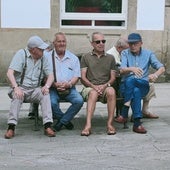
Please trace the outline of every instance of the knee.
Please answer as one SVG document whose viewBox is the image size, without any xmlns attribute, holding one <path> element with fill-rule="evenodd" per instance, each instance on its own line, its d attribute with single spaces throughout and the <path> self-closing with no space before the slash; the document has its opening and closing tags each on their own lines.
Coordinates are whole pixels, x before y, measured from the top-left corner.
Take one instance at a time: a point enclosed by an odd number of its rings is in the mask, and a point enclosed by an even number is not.
<svg viewBox="0 0 170 170">
<path fill-rule="evenodd" d="M 98 98 L 98 94 L 95 90 L 91 90 L 88 95 L 88 98 Z"/>
<path fill-rule="evenodd" d="M 106 93 L 108 97 L 116 97 L 116 92 L 114 88 L 108 88 Z"/>
<path fill-rule="evenodd" d="M 84 104 L 84 101 L 82 97 L 78 97 L 75 101 L 75 103 L 76 103 L 81 106 Z"/>
<path fill-rule="evenodd" d="M 139 88 L 134 88 L 133 95 L 134 93 L 134 97 L 140 97 L 141 99 L 141 92 Z"/>
<path fill-rule="evenodd" d="M 124 83 L 125 83 L 126 87 L 127 86 L 134 84 L 134 78 L 130 77 L 126 79 Z"/>
</svg>

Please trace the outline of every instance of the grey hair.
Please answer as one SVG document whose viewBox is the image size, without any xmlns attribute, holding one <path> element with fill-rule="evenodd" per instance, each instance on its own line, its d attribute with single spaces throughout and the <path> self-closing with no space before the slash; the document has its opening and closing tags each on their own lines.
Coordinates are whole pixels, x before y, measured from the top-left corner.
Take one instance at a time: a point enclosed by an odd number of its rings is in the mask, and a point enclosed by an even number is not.
<svg viewBox="0 0 170 170">
<path fill-rule="evenodd" d="M 91 43 L 92 41 L 93 43 L 94 37 L 96 34 L 103 35 L 101 32 L 94 32 L 90 35 L 87 35 L 87 37 Z"/>
<path fill-rule="evenodd" d="M 116 45 L 114 46 L 119 47 L 124 47 L 128 46 L 128 43 L 126 39 L 122 38 L 120 38 L 116 43 Z"/>
</svg>

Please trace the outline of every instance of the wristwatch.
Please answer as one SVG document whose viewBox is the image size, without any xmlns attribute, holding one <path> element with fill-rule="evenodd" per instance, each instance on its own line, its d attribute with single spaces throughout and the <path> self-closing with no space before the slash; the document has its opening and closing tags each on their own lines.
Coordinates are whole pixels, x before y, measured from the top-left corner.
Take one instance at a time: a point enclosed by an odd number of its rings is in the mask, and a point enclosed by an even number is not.
<svg viewBox="0 0 170 170">
<path fill-rule="evenodd" d="M 107 83 L 107 87 L 111 87 L 111 84 L 109 83 Z"/>
<path fill-rule="evenodd" d="M 11 88 L 14 89 L 19 86 L 17 85 L 16 85 Z"/>
</svg>

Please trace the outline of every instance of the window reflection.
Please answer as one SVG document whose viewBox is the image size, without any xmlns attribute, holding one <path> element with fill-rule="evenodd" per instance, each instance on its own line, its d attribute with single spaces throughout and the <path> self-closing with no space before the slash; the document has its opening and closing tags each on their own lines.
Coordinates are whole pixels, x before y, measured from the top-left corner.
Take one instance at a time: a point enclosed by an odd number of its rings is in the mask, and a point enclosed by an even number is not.
<svg viewBox="0 0 170 170">
<path fill-rule="evenodd" d="M 66 12 L 72 12 L 77 13 L 75 12 L 90 13 L 121 13 L 122 9 L 122 0 L 66 0 L 66 8 L 65 6 Z"/>
</svg>

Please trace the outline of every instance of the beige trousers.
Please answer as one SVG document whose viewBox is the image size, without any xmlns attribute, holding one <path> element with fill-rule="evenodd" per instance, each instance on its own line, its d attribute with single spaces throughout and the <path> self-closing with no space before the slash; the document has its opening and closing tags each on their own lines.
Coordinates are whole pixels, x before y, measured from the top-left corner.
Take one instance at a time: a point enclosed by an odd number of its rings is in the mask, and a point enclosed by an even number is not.
<svg viewBox="0 0 170 170">
<path fill-rule="evenodd" d="M 150 87 L 150 89 L 148 93 L 144 98 L 143 100 L 142 113 L 144 114 L 149 112 L 149 104 L 150 100 L 154 97 L 156 97 L 155 89 L 154 84 L 155 83 L 149 83 Z"/>
<path fill-rule="evenodd" d="M 52 115 L 51 105 L 49 93 L 48 95 L 43 95 L 40 87 L 36 88 L 33 88 L 19 87 L 23 90 L 24 94 L 24 99 L 22 100 L 14 98 L 13 93 L 12 94 L 11 106 L 10 107 L 9 115 L 7 123 L 9 124 L 13 124 L 17 125 L 18 121 L 19 113 L 21 107 L 24 102 L 27 103 L 40 103 L 41 107 L 43 121 L 43 125 L 44 124 L 48 122 L 53 122 Z"/>
</svg>

